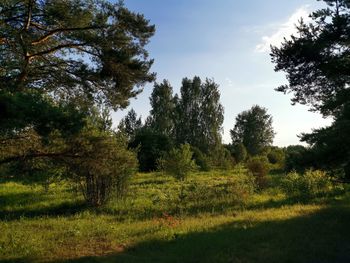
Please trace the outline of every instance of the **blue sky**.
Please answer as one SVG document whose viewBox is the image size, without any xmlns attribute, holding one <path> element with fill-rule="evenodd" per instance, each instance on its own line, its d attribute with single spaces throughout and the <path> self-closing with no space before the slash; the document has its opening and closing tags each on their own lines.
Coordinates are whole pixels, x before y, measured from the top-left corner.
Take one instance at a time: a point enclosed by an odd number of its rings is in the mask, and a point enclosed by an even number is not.
<svg viewBox="0 0 350 263">
<path fill-rule="evenodd" d="M 273 116 L 273 124 L 276 134 L 274 144 L 280 146 L 299 144 L 297 134 L 330 124 L 330 120 L 323 119 L 319 114 L 308 111 L 308 107 L 299 105 L 291 107 L 290 96 L 275 92 L 274 88 L 287 82 L 283 73 L 274 73 L 274 65 L 270 62 L 269 49 L 270 44 L 278 45 L 285 35 L 287 37 L 294 32 L 294 25 L 301 16 L 308 20 L 307 14 L 321 5 L 315 0 L 247 0 L 243 1 L 225 0 L 125 0 L 125 4 L 130 10 L 142 13 L 151 23 L 156 25 L 156 33 L 147 48 L 155 62 L 152 70 L 157 73 L 157 82 L 167 78 L 172 85 L 175 92 L 179 91 L 182 78 L 198 76 L 202 78 L 212 78 L 220 85 L 221 101 L 225 109 L 225 115 L 223 139 L 226 144 L 230 142 L 229 130 L 233 128 L 235 118 L 241 111 L 249 109 L 252 105 L 257 104 L 267 108 L 269 113 Z M 113 114 L 113 118 L 116 124 L 124 116 L 131 107 L 144 118 L 148 116 L 150 108 L 149 97 L 152 91 L 152 85 L 147 85 L 142 93 L 137 98 L 132 100 L 128 109 Z"/>
</svg>

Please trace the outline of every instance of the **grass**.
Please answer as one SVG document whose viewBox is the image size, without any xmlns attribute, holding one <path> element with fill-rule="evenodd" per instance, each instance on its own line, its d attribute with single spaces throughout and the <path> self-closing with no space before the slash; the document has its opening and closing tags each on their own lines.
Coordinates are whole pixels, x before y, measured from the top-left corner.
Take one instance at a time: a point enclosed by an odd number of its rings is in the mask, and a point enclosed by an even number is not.
<svg viewBox="0 0 350 263">
<path fill-rule="evenodd" d="M 183 185 L 171 178 L 158 173 L 139 174 L 133 178 L 129 194 L 124 201 L 112 201 L 107 206 L 96 211 L 84 206 L 81 196 L 77 195 L 68 184 L 53 184 L 46 193 L 41 185 L 23 184 L 19 182 L 4 181 L 0 183 L 0 262 L 350 262 L 350 194 L 345 190 L 338 190 L 319 197 L 303 201 L 285 196 L 278 188 L 281 175 L 270 175 L 270 186 L 262 192 L 251 194 L 244 191 L 238 196 L 231 191 L 232 182 L 243 171 L 225 172 L 193 173 Z"/>
</svg>

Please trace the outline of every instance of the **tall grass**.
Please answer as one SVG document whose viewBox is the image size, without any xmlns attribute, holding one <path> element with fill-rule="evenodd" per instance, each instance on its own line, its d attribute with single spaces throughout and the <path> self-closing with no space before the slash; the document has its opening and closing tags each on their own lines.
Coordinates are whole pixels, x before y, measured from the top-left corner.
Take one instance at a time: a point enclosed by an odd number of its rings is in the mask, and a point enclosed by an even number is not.
<svg viewBox="0 0 350 263">
<path fill-rule="evenodd" d="M 231 244 L 248 244 L 244 240 L 255 233 L 260 239 L 265 235 L 277 235 L 278 239 L 284 238 L 279 234 L 274 232 L 274 226 L 261 229 L 259 225 L 271 222 L 278 222 L 316 214 L 329 206 L 334 207 L 341 205 L 337 211 L 344 211 L 344 215 L 349 212 L 349 207 L 343 206 L 350 198 L 343 191 L 333 196 L 329 193 L 326 198 L 310 199 L 310 203 L 299 204 L 297 200 L 291 199 L 279 188 L 281 176 L 270 176 L 269 188 L 256 193 L 251 177 L 247 176 L 244 168 L 240 167 L 234 171 L 199 172 L 191 174 L 187 180 L 180 182 L 161 173 L 139 174 L 133 178 L 129 194 L 122 200 L 112 200 L 107 206 L 93 211 L 84 205 L 83 198 L 76 193 L 69 183 L 52 184 L 47 192 L 42 186 L 33 184 L 23 184 L 19 182 L 0 182 L 0 260 L 11 260 L 20 262 L 33 261 L 51 261 L 81 258 L 81 262 L 91 262 L 91 258 L 83 259 L 87 256 L 97 256 L 112 254 L 114 256 L 101 258 L 102 262 L 179 262 L 175 255 L 182 254 L 182 262 L 194 262 L 195 254 L 205 262 L 225 262 L 234 256 L 229 249 L 233 250 L 238 259 L 251 259 L 247 262 L 262 262 L 254 257 L 259 253 L 253 251 L 253 257 L 246 254 L 249 247 Z M 200 249 L 206 249 L 214 253 L 206 258 L 201 256 Z M 182 244 L 189 244 L 194 239 L 193 252 Z M 285 239 L 296 234 L 284 229 Z M 259 246 L 259 240 L 250 240 L 252 248 Z M 272 248 L 278 244 L 267 240 Z M 224 254 L 215 258 L 214 252 Z M 244 234 L 247 229 L 251 229 L 250 233 Z M 128 257 L 129 253 L 138 257 Z M 161 246 L 165 251 L 158 251 Z M 171 247 L 167 242 L 173 242 Z M 327 221 L 323 215 L 321 219 Z M 219 247 L 226 247 L 226 251 Z"/>
</svg>

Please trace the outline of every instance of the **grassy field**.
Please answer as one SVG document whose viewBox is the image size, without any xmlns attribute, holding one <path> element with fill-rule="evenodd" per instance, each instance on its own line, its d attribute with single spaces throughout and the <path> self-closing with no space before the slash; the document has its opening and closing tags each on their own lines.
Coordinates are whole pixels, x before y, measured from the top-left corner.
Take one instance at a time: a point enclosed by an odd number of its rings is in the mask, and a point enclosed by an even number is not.
<svg viewBox="0 0 350 263">
<path fill-rule="evenodd" d="M 350 262 L 350 192 L 340 187 L 322 196 L 306 200 L 286 196 L 279 188 L 280 175 L 269 175 L 269 187 L 262 191 L 250 193 L 249 189 L 240 189 L 241 185 L 234 184 L 232 180 L 241 174 L 240 170 L 228 172 L 193 173 L 184 184 L 164 175 L 156 173 L 136 175 L 133 179 L 128 196 L 123 200 L 110 202 L 108 206 L 97 210 L 92 210 L 85 206 L 82 199 L 68 183 L 53 185 L 46 192 L 42 186 L 6 180 L 0 183 L 0 262 Z"/>
</svg>

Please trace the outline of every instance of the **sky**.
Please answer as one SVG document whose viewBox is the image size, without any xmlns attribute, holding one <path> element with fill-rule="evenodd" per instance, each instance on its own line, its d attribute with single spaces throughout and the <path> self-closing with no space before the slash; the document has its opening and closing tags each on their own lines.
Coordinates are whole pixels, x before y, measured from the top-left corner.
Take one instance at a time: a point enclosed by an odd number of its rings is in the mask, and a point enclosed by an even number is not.
<svg viewBox="0 0 350 263">
<path fill-rule="evenodd" d="M 130 10 L 141 13 L 156 26 L 156 33 L 147 46 L 151 58 L 155 60 L 152 71 L 157 73 L 157 82 L 167 79 L 172 85 L 175 93 L 179 92 L 183 77 L 192 78 L 197 75 L 203 79 L 211 78 L 220 85 L 221 102 L 225 110 L 223 128 L 223 143 L 231 143 L 229 130 L 233 128 L 235 123 L 235 117 L 241 112 L 249 109 L 255 104 L 265 107 L 273 117 L 273 126 L 276 133 L 273 145 L 282 146 L 301 144 L 297 135 L 330 124 L 331 120 L 322 118 L 320 114 L 309 111 L 309 107 L 301 105 L 292 106 L 290 100 L 291 94 L 285 95 L 274 90 L 279 86 L 287 83 L 284 73 L 276 73 L 269 54 L 271 44 L 277 46 L 282 42 L 284 37 L 288 37 L 295 32 L 295 25 L 302 16 L 308 22 L 308 14 L 320 7 L 320 3 L 315 0 L 219 0 L 215 1 L 209 0 L 125 0 L 125 4 Z M 144 91 L 135 99 L 131 99 L 129 108 L 112 114 L 116 125 L 132 107 L 144 120 L 149 114 L 150 109 L 149 98 L 154 84 L 144 86 Z"/>
</svg>

